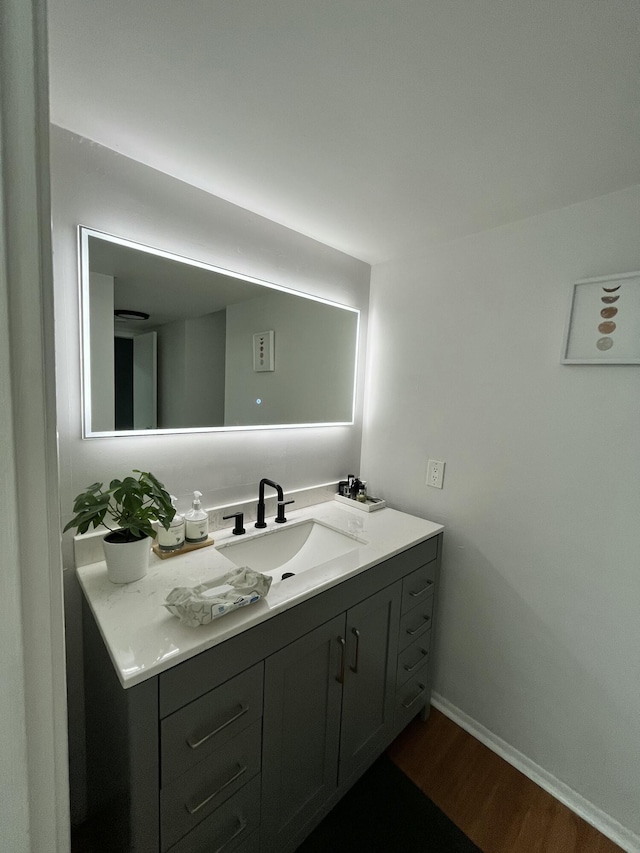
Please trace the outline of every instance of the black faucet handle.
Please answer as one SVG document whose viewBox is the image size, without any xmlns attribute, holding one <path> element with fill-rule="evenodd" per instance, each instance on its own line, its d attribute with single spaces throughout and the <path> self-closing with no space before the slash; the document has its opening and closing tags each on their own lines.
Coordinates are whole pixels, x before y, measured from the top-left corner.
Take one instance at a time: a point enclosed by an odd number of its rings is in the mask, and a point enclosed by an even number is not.
<svg viewBox="0 0 640 853">
<path fill-rule="evenodd" d="M 233 531 L 232 530 L 233 535 L 241 535 L 246 533 L 245 529 L 243 525 L 243 512 L 237 512 L 223 517 L 223 520 L 227 520 L 233 518 L 235 519 L 235 525 Z"/>
<path fill-rule="evenodd" d="M 278 501 L 277 506 L 277 515 L 275 519 L 275 523 L 285 523 L 287 520 L 284 514 L 284 506 L 291 504 L 296 502 L 293 499 L 288 501 Z"/>
</svg>

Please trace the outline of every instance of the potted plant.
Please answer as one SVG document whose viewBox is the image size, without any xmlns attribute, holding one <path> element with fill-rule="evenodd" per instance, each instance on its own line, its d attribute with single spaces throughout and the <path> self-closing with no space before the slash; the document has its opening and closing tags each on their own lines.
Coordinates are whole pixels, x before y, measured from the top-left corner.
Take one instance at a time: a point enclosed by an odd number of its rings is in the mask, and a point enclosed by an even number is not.
<svg viewBox="0 0 640 853">
<path fill-rule="evenodd" d="M 65 527 L 64 531 L 76 527 L 78 535 L 86 533 L 90 526 L 96 527 L 103 525 L 112 531 L 104 537 L 103 544 L 109 579 L 115 583 L 127 583 L 142 578 L 146 573 L 149 559 L 150 541 L 156 534 L 151 522 L 157 521 L 167 530 L 175 513 L 169 494 L 153 474 L 135 469 L 133 473 L 139 474 L 138 479 L 130 475 L 123 480 L 115 479 L 110 482 L 108 489 L 103 489 L 103 484 L 98 482 L 91 485 L 75 499 L 73 510 L 76 515 Z M 115 527 L 111 527 L 107 519 L 115 523 Z"/>
</svg>

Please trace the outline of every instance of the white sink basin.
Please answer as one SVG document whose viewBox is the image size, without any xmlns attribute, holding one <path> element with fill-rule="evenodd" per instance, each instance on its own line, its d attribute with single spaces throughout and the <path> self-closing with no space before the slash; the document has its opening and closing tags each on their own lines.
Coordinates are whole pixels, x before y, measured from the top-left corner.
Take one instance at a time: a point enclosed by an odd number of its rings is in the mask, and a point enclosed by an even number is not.
<svg viewBox="0 0 640 853">
<path fill-rule="evenodd" d="M 273 576 L 275 580 L 281 580 L 283 574 L 288 572 L 299 574 L 337 557 L 341 556 L 357 549 L 364 541 L 353 535 L 338 530 L 314 519 L 291 523 L 280 528 L 218 546 L 218 551 L 239 567 L 249 567 L 257 571 Z"/>
</svg>

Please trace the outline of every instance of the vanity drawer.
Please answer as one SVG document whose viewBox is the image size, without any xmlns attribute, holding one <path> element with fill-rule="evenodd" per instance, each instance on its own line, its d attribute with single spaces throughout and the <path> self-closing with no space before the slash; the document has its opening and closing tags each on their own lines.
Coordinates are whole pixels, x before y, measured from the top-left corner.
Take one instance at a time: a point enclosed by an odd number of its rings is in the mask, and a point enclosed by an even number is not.
<svg viewBox="0 0 640 853">
<path fill-rule="evenodd" d="M 260 796 L 260 778 L 258 775 L 225 803 L 167 851 L 167 853 L 215 853 L 219 851 L 226 853 L 257 853 L 259 846 Z"/>
<path fill-rule="evenodd" d="M 402 617 L 400 621 L 399 644 L 399 651 L 402 651 L 428 631 L 430 630 L 432 621 L 434 598 L 431 596 L 420 605 L 415 607 L 404 615 Z"/>
<path fill-rule="evenodd" d="M 430 629 L 398 655 L 398 661 L 396 683 L 397 690 L 407 681 L 412 677 L 420 672 L 422 667 L 426 666 L 429 660 L 429 651 L 431 636 Z"/>
<path fill-rule="evenodd" d="M 402 606 L 401 613 L 405 613 L 414 607 L 423 602 L 429 597 L 432 596 L 435 589 L 435 582 L 437 567 L 437 563 L 424 565 L 405 577 L 403 581 L 402 602 Z"/>
<path fill-rule="evenodd" d="M 162 847 L 164 851 L 230 798 L 259 773 L 261 761 L 261 720 L 257 720 L 249 728 L 245 729 L 225 744 L 213 755 L 191 768 L 185 773 L 162 788 L 160 797 L 161 811 L 161 833 Z"/>
<path fill-rule="evenodd" d="M 404 727 L 429 701 L 429 690 L 428 667 L 424 667 L 396 691 L 396 699 L 395 722 L 396 728 Z"/>
<path fill-rule="evenodd" d="M 262 716 L 263 678 L 263 663 L 259 663 L 204 695 L 163 720 L 160 725 L 161 741 L 161 778 L 163 786 L 208 756 L 217 753 L 220 747 L 256 720 Z"/>
</svg>

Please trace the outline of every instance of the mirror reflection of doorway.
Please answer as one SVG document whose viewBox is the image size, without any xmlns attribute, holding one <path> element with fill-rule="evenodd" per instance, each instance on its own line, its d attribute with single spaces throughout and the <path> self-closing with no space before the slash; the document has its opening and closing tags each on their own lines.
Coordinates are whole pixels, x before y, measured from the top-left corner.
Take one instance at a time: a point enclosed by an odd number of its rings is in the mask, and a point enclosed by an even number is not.
<svg viewBox="0 0 640 853">
<path fill-rule="evenodd" d="M 114 337 L 114 350 L 115 430 L 144 430 L 157 428 L 157 332 L 149 332 L 132 337 Z"/>
</svg>

